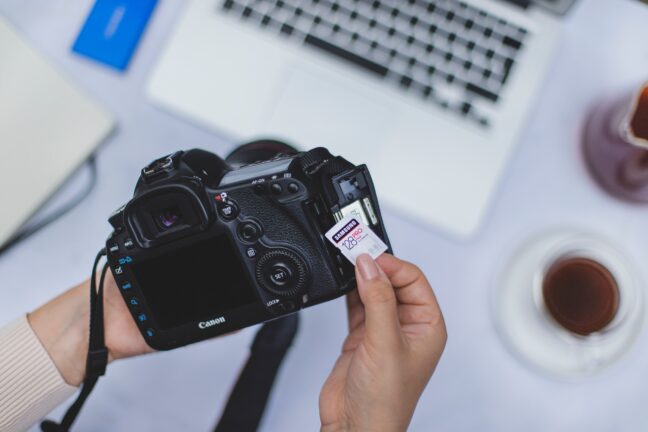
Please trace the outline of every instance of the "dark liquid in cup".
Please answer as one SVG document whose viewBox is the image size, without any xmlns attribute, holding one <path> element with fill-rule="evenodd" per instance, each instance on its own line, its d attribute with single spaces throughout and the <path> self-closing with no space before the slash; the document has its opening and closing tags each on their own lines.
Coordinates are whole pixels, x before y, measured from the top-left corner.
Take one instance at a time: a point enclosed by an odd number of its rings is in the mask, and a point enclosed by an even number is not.
<svg viewBox="0 0 648 432">
<path fill-rule="evenodd" d="M 545 304 L 549 312 L 558 323 L 571 332 L 581 335 L 587 335 L 604 329 L 613 319 L 617 312 L 619 304 L 619 292 L 617 284 L 613 276 L 608 269 L 599 263 L 590 259 L 574 257 L 560 260 L 553 264 L 545 275 L 543 285 L 543 295 Z"/>
</svg>

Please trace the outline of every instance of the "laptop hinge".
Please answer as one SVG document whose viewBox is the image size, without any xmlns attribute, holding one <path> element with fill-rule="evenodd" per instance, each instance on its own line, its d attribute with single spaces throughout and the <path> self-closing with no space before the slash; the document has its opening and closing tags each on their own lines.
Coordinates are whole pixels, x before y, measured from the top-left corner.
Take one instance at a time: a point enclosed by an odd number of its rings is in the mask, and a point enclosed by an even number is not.
<svg viewBox="0 0 648 432">
<path fill-rule="evenodd" d="M 503 1 L 521 8 L 525 10 L 528 9 L 532 2 L 532 0 L 501 0 Z"/>
</svg>

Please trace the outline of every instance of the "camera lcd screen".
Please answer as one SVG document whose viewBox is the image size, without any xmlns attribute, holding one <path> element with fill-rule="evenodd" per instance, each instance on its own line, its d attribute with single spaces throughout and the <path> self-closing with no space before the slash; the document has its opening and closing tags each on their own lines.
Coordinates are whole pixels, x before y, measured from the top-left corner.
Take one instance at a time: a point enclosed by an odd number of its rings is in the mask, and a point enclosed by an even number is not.
<svg viewBox="0 0 648 432">
<path fill-rule="evenodd" d="M 228 237 L 218 236 L 155 258 L 138 263 L 133 266 L 133 271 L 156 322 L 161 329 L 168 329 L 192 322 L 214 318 L 221 313 L 256 302 L 256 298 L 253 289 L 248 282 L 242 265 L 239 261 L 235 250 Z"/>
</svg>

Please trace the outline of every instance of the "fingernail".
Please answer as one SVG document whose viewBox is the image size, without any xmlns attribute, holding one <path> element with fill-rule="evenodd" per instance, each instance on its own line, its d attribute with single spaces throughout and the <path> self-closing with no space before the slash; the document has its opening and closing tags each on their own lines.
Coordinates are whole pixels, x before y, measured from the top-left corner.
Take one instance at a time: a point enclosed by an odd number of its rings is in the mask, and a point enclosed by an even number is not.
<svg viewBox="0 0 648 432">
<path fill-rule="evenodd" d="M 376 278 L 379 274 L 379 270 L 374 260 L 367 254 L 360 254 L 356 259 L 356 265 L 358 268 L 363 279 L 366 280 L 370 280 Z"/>
</svg>

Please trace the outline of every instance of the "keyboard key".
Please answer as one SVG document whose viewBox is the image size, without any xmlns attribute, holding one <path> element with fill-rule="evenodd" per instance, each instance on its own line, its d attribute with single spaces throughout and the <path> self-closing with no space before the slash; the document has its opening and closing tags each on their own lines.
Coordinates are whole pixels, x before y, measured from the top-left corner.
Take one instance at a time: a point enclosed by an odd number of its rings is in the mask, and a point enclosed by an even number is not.
<svg viewBox="0 0 648 432">
<path fill-rule="evenodd" d="M 465 115 L 467 115 L 470 111 L 472 107 L 471 103 L 465 102 L 461 105 L 460 111 Z"/>
<path fill-rule="evenodd" d="M 388 71 L 386 67 L 354 53 L 339 47 L 317 37 L 311 35 L 307 35 L 304 41 L 307 45 L 320 49 L 363 68 L 366 70 L 383 77 L 387 75 Z"/>
<path fill-rule="evenodd" d="M 507 81 L 511 71 L 514 63 L 513 59 L 509 58 L 506 58 L 504 62 L 504 74 L 501 81 L 503 85 Z"/>
<path fill-rule="evenodd" d="M 466 90 L 470 92 L 494 102 L 498 101 L 498 95 L 484 88 L 472 83 L 466 83 Z"/>
<path fill-rule="evenodd" d="M 521 48 L 522 44 L 521 42 L 506 35 L 503 39 L 503 44 L 517 50 Z"/>
</svg>

